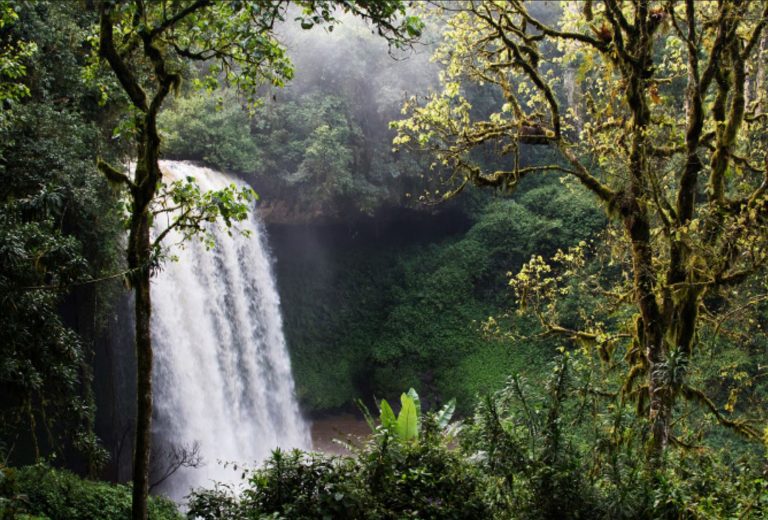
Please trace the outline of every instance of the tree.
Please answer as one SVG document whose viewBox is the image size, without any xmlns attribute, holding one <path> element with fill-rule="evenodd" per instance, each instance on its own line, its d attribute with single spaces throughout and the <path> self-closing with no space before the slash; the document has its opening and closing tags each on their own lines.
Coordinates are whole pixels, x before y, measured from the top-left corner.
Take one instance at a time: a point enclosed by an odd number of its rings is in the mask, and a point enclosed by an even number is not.
<svg viewBox="0 0 768 520">
<path fill-rule="evenodd" d="M 648 403 L 646 413 L 652 433 L 651 458 L 656 461 L 672 440 L 673 409 L 679 397 L 695 400 L 714 413 L 719 421 L 753 438 L 760 434 L 750 422 L 727 419 L 704 392 L 687 384 L 685 373 L 707 321 L 725 314 L 738 288 L 749 293 L 742 301 L 745 310 L 764 300 L 765 284 L 760 281 L 768 261 L 768 162 L 766 158 L 765 39 L 768 3 L 727 0 L 712 2 L 589 1 L 568 3 L 556 22 L 542 22 L 554 14 L 545 5 L 517 1 L 472 1 L 442 6 L 448 15 L 446 38 L 435 55 L 444 66 L 442 92 L 433 94 L 421 105 L 415 97 L 405 105 L 410 117 L 392 124 L 400 131 L 395 144 L 413 143 L 432 152 L 452 185 L 445 198 L 453 197 L 469 184 L 512 189 L 525 177 L 555 171 L 585 186 L 605 209 L 616 229 L 614 245 L 627 249 L 626 268 L 632 312 L 609 331 L 568 329 L 541 312 L 542 324 L 549 331 L 609 347 L 624 345 L 630 362 L 623 391 Z M 499 104 L 489 113 L 473 109 L 462 91 L 478 84 L 493 90 Z M 494 151 L 498 159 L 491 168 L 477 159 L 482 151 Z M 532 293 L 521 291 L 518 297 L 524 304 Z M 548 155 L 534 152 L 546 147 Z"/>
<path fill-rule="evenodd" d="M 0 30 L 5 30 L 1 40 L 2 46 L 0 50 L 0 103 L 9 104 L 29 95 L 29 89 L 21 80 L 27 71 L 23 60 L 31 56 L 38 50 L 34 43 L 18 39 L 7 41 L 12 34 L 8 29 L 18 20 L 18 16 L 9 0 L 2 0 L 0 4 Z M 7 123 L 4 109 L 0 116 L 0 129 L 4 128 Z"/>
<path fill-rule="evenodd" d="M 199 0 L 148 2 L 137 0 L 122 2 L 103 0 L 98 3 L 99 20 L 98 55 L 110 68 L 129 102 L 132 119 L 128 128 L 135 146 L 135 164 L 132 177 L 103 161 L 99 165 L 106 177 L 127 190 L 129 203 L 129 234 L 127 252 L 129 279 L 135 295 L 135 327 L 137 362 L 137 417 L 133 472 L 133 518 L 146 519 L 152 404 L 152 358 L 150 276 L 157 263 L 162 232 L 153 240 L 150 232 L 154 203 L 161 198 L 162 175 L 159 167 L 160 137 L 157 127 L 157 115 L 170 93 L 178 88 L 190 62 L 206 62 L 208 73 L 203 82 L 210 87 L 223 80 L 233 84 L 253 97 L 263 82 L 281 85 L 292 76 L 292 69 L 284 51 L 275 38 L 273 30 L 287 16 L 289 3 L 282 0 L 219 1 Z M 307 29 L 314 25 L 334 22 L 334 9 L 353 13 L 373 22 L 381 34 L 400 42 L 419 33 L 420 21 L 413 17 L 397 18 L 406 13 L 400 1 L 307 0 L 295 2 L 299 9 L 297 19 Z M 207 203 L 199 204 L 194 187 L 183 181 L 170 190 L 182 198 L 157 211 L 176 212 L 171 226 L 195 232 L 202 223 L 223 216 L 227 222 L 244 217 L 248 194 L 233 191 L 209 197 Z"/>
<path fill-rule="evenodd" d="M 162 154 L 169 158 L 180 158 L 186 160 L 201 161 L 212 168 L 232 172 L 244 172 L 261 162 L 260 151 L 250 134 L 250 119 L 235 92 L 223 90 L 220 96 L 213 96 L 206 92 L 201 92 L 196 95 L 174 99 L 173 108 L 162 111 L 159 121 L 159 128 L 164 138 Z"/>
<path fill-rule="evenodd" d="M 44 1 L 34 2 L 0 1 L 0 97 L 4 107 L 0 119 L 0 342 L 0 443 L 5 455 L 15 462 L 54 455 L 60 463 L 86 462 L 92 476 L 107 456 L 94 433 L 95 410 L 90 361 L 94 341 L 109 306 L 104 304 L 114 286 L 103 281 L 120 268 L 115 252 L 122 230 L 115 209 L 117 201 L 94 163 L 97 153 L 110 154 L 113 148 L 101 138 L 101 131 L 110 121 L 110 110 L 96 106 L 97 93 L 79 80 L 86 53 L 80 44 L 90 21 L 73 4 Z"/>
</svg>

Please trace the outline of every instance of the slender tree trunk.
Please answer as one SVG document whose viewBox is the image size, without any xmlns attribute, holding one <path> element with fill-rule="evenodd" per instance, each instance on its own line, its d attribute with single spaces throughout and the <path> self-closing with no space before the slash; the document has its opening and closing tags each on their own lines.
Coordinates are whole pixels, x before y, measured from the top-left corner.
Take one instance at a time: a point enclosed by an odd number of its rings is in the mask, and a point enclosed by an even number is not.
<svg viewBox="0 0 768 520">
<path fill-rule="evenodd" d="M 647 215 L 640 204 L 635 201 L 635 205 L 630 209 L 631 215 L 625 218 L 625 227 L 632 241 L 632 252 L 635 296 L 642 317 L 641 338 L 641 346 L 644 350 L 648 365 L 649 418 L 653 437 L 650 457 L 656 458 L 667 448 L 673 395 L 666 383 L 666 371 L 663 366 L 666 361 L 666 347 L 664 341 L 664 325 L 654 291 L 655 279 L 652 262 L 652 252 L 650 244 L 650 228 Z"/>
<path fill-rule="evenodd" d="M 149 262 L 150 258 L 150 240 L 148 211 L 145 209 L 136 215 L 132 224 L 130 237 L 131 249 L 129 262 L 132 269 L 136 269 L 133 280 L 135 303 L 135 333 L 137 364 L 137 416 L 134 448 L 132 514 L 133 520 L 143 520 L 147 518 L 148 477 L 150 460 L 151 444 L 152 394 L 152 362 L 153 358 L 151 332 L 151 307 Z"/>
<path fill-rule="evenodd" d="M 137 146 L 138 156 L 134 178 L 133 202 L 128 254 L 129 266 L 134 271 L 133 282 L 135 301 L 135 333 L 137 364 L 137 411 L 133 466 L 133 491 L 132 520 L 146 520 L 147 514 L 151 445 L 151 424 L 153 409 L 152 389 L 153 359 L 153 348 L 151 332 L 151 292 L 152 246 L 150 230 L 150 205 L 156 194 L 160 173 L 158 161 L 160 141 L 156 126 L 156 117 L 160 104 L 153 102 L 152 107 L 138 122 Z M 155 100 L 168 94 L 168 86 L 164 84 Z"/>
<path fill-rule="evenodd" d="M 156 194 L 161 175 L 159 165 L 160 137 L 157 128 L 157 116 L 172 85 L 179 85 L 180 77 L 166 70 L 165 57 L 154 41 L 156 34 L 146 28 L 139 29 L 143 53 L 151 64 L 154 72 L 153 80 L 157 87 L 150 99 L 133 71 L 116 50 L 114 40 L 113 1 L 103 0 L 99 5 L 100 28 L 99 49 L 100 55 L 107 60 L 126 94 L 139 113 L 136 120 L 137 161 L 133 180 L 110 168 L 104 168 L 108 177 L 125 183 L 130 191 L 132 202 L 128 250 L 127 254 L 135 300 L 135 333 L 137 364 L 137 411 L 133 466 L 133 486 L 132 519 L 146 520 L 151 446 L 152 392 L 152 367 L 151 306 L 150 283 L 152 264 L 152 245 L 150 233 L 150 205 Z M 144 2 L 136 1 L 137 14 L 133 23 L 138 23 L 144 10 Z"/>
</svg>

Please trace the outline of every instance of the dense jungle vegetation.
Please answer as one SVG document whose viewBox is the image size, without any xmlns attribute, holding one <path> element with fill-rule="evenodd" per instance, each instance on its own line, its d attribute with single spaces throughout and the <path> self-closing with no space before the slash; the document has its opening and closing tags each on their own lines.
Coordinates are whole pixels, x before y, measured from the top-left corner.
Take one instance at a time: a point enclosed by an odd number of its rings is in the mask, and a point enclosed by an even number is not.
<svg viewBox="0 0 768 520">
<path fill-rule="evenodd" d="M 768 509 L 768 1 L 641 0 L 416 2 L 361 0 L 0 0 L 0 473 L 0 518 L 447 518 L 766 518 Z M 278 450 L 264 463 L 244 470 L 240 489 L 226 483 L 193 491 L 184 507 L 151 493 L 153 391 L 150 283 L 174 254 L 150 229 L 155 217 L 176 205 L 173 227 L 187 240 L 210 240 L 206 225 L 238 226 L 255 204 L 272 248 L 298 402 L 309 419 L 350 411 L 363 414 L 372 435 L 349 445 L 349 456 Z M 187 160 L 235 175 L 252 186 L 202 194 L 191 179 L 163 182 L 158 159 Z"/>
</svg>

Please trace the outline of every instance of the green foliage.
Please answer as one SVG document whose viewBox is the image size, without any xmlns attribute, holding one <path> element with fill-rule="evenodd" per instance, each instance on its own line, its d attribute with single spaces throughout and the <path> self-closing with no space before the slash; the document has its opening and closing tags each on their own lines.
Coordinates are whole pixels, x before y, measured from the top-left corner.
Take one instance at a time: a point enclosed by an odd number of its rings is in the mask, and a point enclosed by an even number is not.
<svg viewBox="0 0 768 520">
<path fill-rule="evenodd" d="M 315 215 L 340 217 L 351 211 L 372 214 L 376 209 L 391 203 L 406 204 L 408 200 L 405 194 L 422 187 L 423 162 L 413 155 L 393 153 L 390 148 L 391 135 L 387 122 L 398 115 L 403 90 L 434 83 L 425 55 L 402 54 L 410 59 L 396 62 L 392 60 L 386 44 L 358 20 L 345 16 L 342 23 L 330 25 L 332 32 L 304 31 L 286 25 L 284 37 L 292 46 L 296 75 L 284 89 L 267 91 L 264 101 L 248 107 L 252 117 L 249 129 L 243 113 L 235 113 L 246 104 L 227 90 L 190 93 L 162 113 L 161 121 L 167 138 L 165 151 L 175 158 L 204 161 L 212 167 L 243 172 L 265 197 L 265 202 L 277 201 L 289 210 L 293 219 L 306 220 Z M 420 22 L 412 16 L 402 20 L 407 31 Z M 316 14 L 305 13 L 299 20 L 317 25 Z"/>
<path fill-rule="evenodd" d="M 447 429 L 455 411 L 456 407 L 456 399 L 452 399 L 447 403 L 439 410 L 435 413 L 434 420 L 436 426 L 439 430 L 443 430 Z"/>
<path fill-rule="evenodd" d="M 364 386 L 368 375 L 368 351 L 383 318 L 382 311 L 388 304 L 388 284 L 397 282 L 391 270 L 391 256 L 377 248 L 352 249 L 346 248 L 336 251 L 319 251 L 306 255 L 314 247 L 311 235 L 297 234 L 291 228 L 284 237 L 272 233 L 271 242 L 276 249 L 281 247 L 280 242 L 286 240 L 297 240 L 277 251 L 276 276 L 281 295 L 287 340 L 291 349 L 292 365 L 299 401 L 310 410 L 331 410 L 350 405 L 355 397 L 372 393 L 358 391 L 358 385 Z"/>
<path fill-rule="evenodd" d="M 248 486 L 238 499 L 226 488 L 220 487 L 211 491 L 202 490 L 192 493 L 189 504 L 189 518 L 200 518 L 204 520 L 260 518 L 265 517 L 306 519 L 315 518 L 353 519 L 362 518 L 367 507 L 365 494 L 357 478 L 359 469 L 352 459 L 333 458 L 318 454 L 306 454 L 299 451 L 285 452 L 276 449 L 262 468 L 248 474 Z"/>
<path fill-rule="evenodd" d="M 764 456 L 729 458 L 727 452 L 715 450 L 669 452 L 662 468 L 648 465 L 636 454 L 645 434 L 640 420 L 616 401 L 610 411 L 595 406 L 594 400 L 611 398 L 589 393 L 592 376 L 590 359 L 578 354 L 562 354 L 543 387 L 514 375 L 503 390 L 485 397 L 465 423 L 448 425 L 454 405 L 423 415 L 417 441 L 397 431 L 399 417 L 411 415 L 416 392 L 402 393 L 402 408 L 397 418 L 386 401 L 381 401 L 381 424 L 361 446 L 353 447 L 353 457 L 331 457 L 311 453 L 275 451 L 264 467 L 249 473 L 247 488 L 238 498 L 226 487 L 196 491 L 191 497 L 189 516 L 206 519 L 285 518 L 348 518 L 373 519 L 428 518 L 437 519 L 486 518 L 535 520 L 576 519 L 671 519 L 765 518 L 768 493 Z"/>
<path fill-rule="evenodd" d="M 409 379 L 431 373 L 438 395 L 457 395 L 461 410 L 467 410 L 477 391 L 487 391 L 500 386 L 512 366 L 525 364 L 521 360 L 534 361 L 528 368 L 534 370 L 542 365 L 535 358 L 546 357 L 546 346 L 536 354 L 535 342 L 526 341 L 512 347 L 505 341 L 488 342 L 482 335 L 478 324 L 505 304 L 504 299 L 499 297 L 500 289 L 505 283 L 499 272 L 516 265 L 534 251 L 545 251 L 579 237 L 562 230 L 562 221 L 554 215 L 538 214 L 535 206 L 527 207 L 510 200 L 495 200 L 490 202 L 473 227 L 460 239 L 423 251 L 404 262 L 401 285 L 396 289 L 396 304 L 389 312 L 381 334 L 374 345 L 372 356 L 380 370 L 376 375 L 376 388 L 388 393 L 398 384 L 418 384 L 423 388 L 427 382 Z M 590 228 L 582 228 L 579 235 L 584 236 Z M 488 385 L 480 385 L 478 381 L 487 381 Z"/>
<path fill-rule="evenodd" d="M 509 341 L 501 338 L 485 338 L 464 355 L 451 370 L 451 378 L 446 380 L 442 387 L 445 395 L 462 395 L 461 413 L 469 412 L 477 397 L 493 392 L 503 387 L 510 374 L 518 373 L 525 374 L 532 379 L 539 380 L 546 372 L 546 367 L 552 355 L 551 345 L 544 341 L 528 340 Z M 514 325 L 522 330 L 531 330 L 539 325 L 529 320 L 516 320 Z"/>
<path fill-rule="evenodd" d="M 386 401 L 381 402 L 381 426 L 349 457 L 330 457 L 317 454 L 275 452 L 264 467 L 248 474 L 248 485 L 239 499 L 224 487 L 194 492 L 188 515 L 205 519 L 286 518 L 355 518 L 366 519 L 423 518 L 440 519 L 485 518 L 533 520 L 578 519 L 677 519 L 766 518 L 768 491 L 764 455 L 732 458 L 727 451 L 703 449 L 668 453 L 663 467 L 653 467 L 636 455 L 646 433 L 637 417 L 616 400 L 589 392 L 594 376 L 589 358 L 579 353 L 562 355 L 553 366 L 545 385 L 531 383 L 514 375 L 503 390 L 483 398 L 470 419 L 446 429 L 453 406 L 423 416 L 418 443 L 403 437 L 396 431 L 397 419 Z M 594 404 L 597 399 L 611 400 L 615 405 L 607 409 Z M 405 407 L 414 397 L 402 393 Z"/>
<path fill-rule="evenodd" d="M 349 132 L 347 128 L 333 128 L 328 125 L 320 125 L 313 130 L 306 143 L 306 147 L 303 158 L 294 175 L 288 178 L 289 184 L 300 183 L 306 183 L 310 185 L 312 190 L 316 190 L 312 195 L 327 200 L 332 195 L 347 195 L 351 190 L 353 182 L 351 170 L 352 155 L 346 144 Z"/>
<path fill-rule="evenodd" d="M 398 437 L 404 441 L 414 440 L 418 438 L 417 417 L 417 413 L 413 399 L 404 394 L 401 397 L 401 409 L 398 415 L 397 422 L 395 426 L 395 431 Z"/>
<path fill-rule="evenodd" d="M 250 473 L 247 487 L 239 500 L 224 488 L 194 492 L 191 498 L 189 516 L 206 519 L 285 518 L 308 519 L 323 518 L 346 519 L 393 519 L 412 518 L 437 519 L 490 518 L 490 511 L 483 501 L 482 479 L 457 452 L 448 448 L 444 437 L 439 433 L 436 415 L 428 414 L 424 419 L 424 433 L 419 442 L 413 442 L 386 428 L 379 429 L 374 437 L 357 450 L 354 458 L 330 457 L 318 454 L 274 452 L 263 468 Z M 403 393 L 410 406 L 414 406 L 412 398 Z"/>
<path fill-rule="evenodd" d="M 670 452 L 661 467 L 650 466 L 639 456 L 648 433 L 642 422 L 625 403 L 609 395 L 590 392 L 599 377 L 589 369 L 591 363 L 580 354 L 564 355 L 555 367 L 545 388 L 516 376 L 511 378 L 506 388 L 478 404 L 474 416 L 466 422 L 462 431 L 462 448 L 490 480 L 488 499 L 497 510 L 514 512 L 514 518 L 531 519 L 578 518 L 633 519 L 668 519 L 765 518 L 764 505 L 766 499 L 765 456 L 756 454 L 735 456 L 730 450 L 704 447 Z"/>
<path fill-rule="evenodd" d="M 744 461 L 728 462 L 726 452 L 715 452 L 702 455 L 682 454 L 673 454 L 667 462 L 667 467 L 656 476 L 652 482 L 646 484 L 647 492 L 652 503 L 651 515 L 657 518 L 685 518 L 700 519 L 743 518 L 765 519 L 768 515 L 768 480 L 764 470 L 761 472 L 758 465 Z"/>
<path fill-rule="evenodd" d="M 383 398 L 379 403 L 380 413 L 379 417 L 380 427 L 386 434 L 395 438 L 400 442 L 418 442 L 420 438 L 429 433 L 424 429 L 424 420 L 428 421 L 428 426 L 434 429 L 433 434 L 447 432 L 449 424 L 456 408 L 456 400 L 452 399 L 437 411 L 426 417 L 422 416 L 421 402 L 418 394 L 414 388 L 410 388 L 408 392 L 401 394 L 401 409 L 396 417 L 388 402 Z M 362 403 L 358 402 L 373 432 L 375 433 L 380 429 L 375 424 L 366 407 Z M 388 436 L 384 436 L 382 440 L 387 440 Z"/>
<path fill-rule="evenodd" d="M 380 413 L 379 420 L 383 428 L 387 429 L 391 432 L 395 432 L 397 424 L 397 418 L 388 402 L 383 398 L 379 405 L 380 407 Z"/>
<path fill-rule="evenodd" d="M 515 511 L 518 518 L 598 518 L 599 505 L 585 478 L 588 471 L 587 463 L 575 449 L 572 425 L 564 429 L 566 422 L 564 406 L 568 397 L 569 373 L 564 357 L 562 363 L 556 365 L 547 385 L 547 391 L 534 394 L 524 379 L 515 374 L 505 388 L 493 396 L 489 395 L 477 406 L 474 417 L 465 424 L 464 449 L 474 454 L 480 468 L 496 481 L 490 498 L 500 509 Z"/>
<path fill-rule="evenodd" d="M 677 400 L 685 400 L 708 411 L 719 423 L 757 441 L 765 419 L 750 411 L 736 416 L 730 398 L 722 410 L 707 391 L 689 385 L 688 374 L 713 320 L 716 334 L 737 336 L 752 323 L 737 323 L 728 333 L 721 329 L 732 313 L 751 314 L 766 297 L 765 276 L 768 242 L 764 220 L 766 205 L 766 129 L 764 121 L 754 125 L 752 112 L 762 112 L 766 78 L 765 31 L 766 2 L 723 1 L 715 8 L 707 3 L 587 2 L 558 10 L 531 2 L 461 2 L 461 8 L 437 8 L 444 17 L 444 38 L 432 58 L 442 64 L 440 91 L 407 100 L 402 112 L 409 117 L 392 124 L 399 131 L 394 143 L 430 151 L 449 199 L 469 185 L 507 190 L 517 187 L 523 179 L 555 171 L 586 188 L 605 209 L 613 225 L 600 237 L 604 262 L 599 266 L 571 261 L 578 251 L 558 253 L 556 261 L 568 260 L 572 268 L 556 269 L 536 255 L 511 283 L 516 288 L 521 310 L 529 310 L 547 331 L 601 350 L 606 361 L 614 349 L 622 349 L 632 363 L 619 364 L 626 372 L 621 395 L 633 400 L 652 425 L 654 458 L 669 447 L 684 428 L 688 414 L 678 415 Z M 473 97 L 482 89 L 493 102 L 477 106 Z M 597 306 L 573 294 L 589 287 Z M 527 152 L 533 147 L 550 151 L 541 157 Z M 749 157 L 751 168 L 744 168 L 739 156 Z M 732 395 L 741 393 L 745 385 L 737 384 Z M 594 269 L 586 274 L 572 267 Z"/>
<path fill-rule="evenodd" d="M 131 505 L 131 487 L 124 485 L 118 485 L 95 481 L 84 480 L 65 470 L 54 469 L 42 464 L 20 468 L 0 467 L 0 518 L 6 519 L 30 517 L 51 520 L 123 520 L 130 517 Z M 176 520 L 182 518 L 174 504 L 167 499 L 160 497 L 150 498 L 148 519 L 157 520 Z"/>
<path fill-rule="evenodd" d="M 402 442 L 416 441 L 418 440 L 421 427 L 421 408 L 419 396 L 412 387 L 408 392 L 401 395 L 401 408 L 396 418 L 393 411 L 386 400 L 382 399 L 380 403 L 380 421 L 383 428 Z M 445 409 L 442 414 L 445 416 Z"/>
<path fill-rule="evenodd" d="M 253 203 L 258 197 L 251 187 L 231 184 L 222 189 L 202 191 L 193 176 L 161 184 L 160 195 L 156 198 L 152 207 L 152 214 L 157 224 L 158 233 L 152 244 L 155 266 L 165 258 L 170 244 L 163 244 L 163 239 L 174 230 L 180 238 L 181 245 L 189 239 L 197 239 L 204 243 L 209 250 L 216 246 L 211 226 L 219 224 L 224 225 L 230 235 L 234 224 L 245 220 L 253 207 Z"/>
<path fill-rule="evenodd" d="M 30 88 L 22 81 L 28 69 L 24 63 L 37 52 L 37 45 L 32 42 L 7 37 L 14 34 L 8 29 L 18 22 L 18 15 L 15 9 L 16 2 L 9 0 L 1 0 L 0 5 L 0 44 L 0 101 L 3 105 L 4 110 L 0 113 L 0 131 L 8 124 L 5 108 L 25 97 L 30 95 Z"/>
<path fill-rule="evenodd" d="M 85 273 L 85 263 L 76 240 L 58 233 L 51 218 L 40 222 L 25 222 L 20 218 L 21 208 L 16 204 L 4 204 L 0 216 L 0 255 L 3 266 L 0 276 L 0 326 L 2 330 L 0 373 L 0 387 L 4 396 L 2 406 L 2 434 L 8 439 L 14 431 L 28 431 L 36 435 L 36 420 L 69 421 L 75 418 L 75 428 L 92 413 L 88 405 L 84 406 L 80 399 L 81 365 L 84 361 L 83 349 L 78 337 L 63 324 L 56 310 L 62 294 L 55 286 L 69 283 Z M 41 202 L 41 198 L 31 198 L 30 202 Z M 55 289 L 46 289 L 48 281 Z"/>
<path fill-rule="evenodd" d="M 165 146 L 169 157 L 201 161 L 215 168 L 245 173 L 253 179 L 268 177 L 267 185 L 276 184 L 283 200 L 326 213 L 333 213 L 340 206 L 348 205 L 367 212 L 380 204 L 387 191 L 372 184 L 366 175 L 354 175 L 364 141 L 360 130 L 348 114 L 349 108 L 344 100 L 334 95 L 304 96 L 295 101 L 277 104 L 272 103 L 254 108 L 252 124 L 234 94 L 224 91 L 220 99 L 199 94 L 180 99 L 162 115 L 160 122 L 167 136 Z"/>
<path fill-rule="evenodd" d="M 370 494 L 368 511 L 360 518 L 423 518 L 438 519 L 491 518 L 491 510 L 483 500 L 484 488 L 482 478 L 462 454 L 448 448 L 439 434 L 434 433 L 434 416 L 424 417 L 426 431 L 419 443 L 401 442 L 384 432 L 361 449 L 356 456 L 360 469 L 360 477 L 366 484 Z"/>
<path fill-rule="evenodd" d="M 204 95 L 193 95 L 176 98 L 170 108 L 161 113 L 158 124 L 164 136 L 163 145 L 166 158 L 200 161 L 222 170 L 243 172 L 252 171 L 260 166 L 260 151 L 250 135 L 250 124 L 247 113 L 236 95 L 226 89 L 220 96 Z"/>
<path fill-rule="evenodd" d="M 425 244 L 395 242 L 408 224 L 371 238 L 364 237 L 324 249 L 313 235 L 297 239 L 296 249 L 281 249 L 282 238 L 277 235 L 277 277 L 283 299 L 286 328 L 299 398 L 310 410 L 319 411 L 342 407 L 359 395 L 398 396 L 400 387 L 418 387 L 426 403 L 444 402 L 444 396 L 456 396 L 459 412 L 468 413 L 476 395 L 499 389 L 511 372 L 530 372 L 531 376 L 542 371 L 553 349 L 543 340 L 500 337 L 488 338 L 481 326 L 489 316 L 501 316 L 510 303 L 504 271 L 517 268 L 535 251 L 551 251 L 590 236 L 604 221 L 581 189 L 566 194 L 545 183 L 521 193 L 520 200 L 496 199 L 482 201 L 474 216 L 474 225 L 463 234 Z M 513 316 L 504 319 L 532 336 L 539 326 L 534 318 Z M 586 223 L 580 227 L 575 217 Z M 306 249 L 319 251 L 308 255 Z"/>
<path fill-rule="evenodd" d="M 78 81 L 83 55 L 78 38 L 82 37 L 84 21 L 71 5 L 58 2 L 13 2 L 17 23 L 3 28 L 3 37 L 36 45 L 42 51 L 24 63 L 27 75 L 19 79 L 26 87 L 29 95 L 6 106 L 3 112 L 4 125 L 0 125 L 0 329 L 0 392 L 4 396 L 0 408 L 0 435 L 16 458 L 29 460 L 51 450 L 60 454 L 72 447 L 86 456 L 93 470 L 105 457 L 93 434 L 94 406 L 91 392 L 90 343 L 108 310 L 109 284 L 93 285 L 87 282 L 118 271 L 117 249 L 121 233 L 114 195 L 95 168 L 96 153 L 112 154 L 101 144 L 100 123 L 109 119 L 109 109 L 95 110 L 94 93 Z M 81 312 L 92 315 L 91 324 L 81 328 L 82 338 L 71 329 L 73 322 L 62 319 L 62 310 L 71 316 Z"/>
</svg>

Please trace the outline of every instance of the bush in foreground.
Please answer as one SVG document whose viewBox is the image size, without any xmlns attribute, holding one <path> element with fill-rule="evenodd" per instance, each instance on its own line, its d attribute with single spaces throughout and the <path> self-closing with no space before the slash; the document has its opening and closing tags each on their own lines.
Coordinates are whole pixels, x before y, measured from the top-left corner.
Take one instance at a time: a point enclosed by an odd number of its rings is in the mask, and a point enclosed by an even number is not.
<svg viewBox="0 0 768 520">
<path fill-rule="evenodd" d="M 402 396 L 398 415 L 382 400 L 379 423 L 370 439 L 355 450 L 353 457 L 331 457 L 313 453 L 276 451 L 263 467 L 249 473 L 245 489 L 239 497 L 227 487 L 196 491 L 191 497 L 188 517 L 208 520 L 269 518 L 278 519 L 506 519 L 537 520 L 572 519 L 671 519 L 768 518 L 768 462 L 759 445 L 737 456 L 724 447 L 702 445 L 671 450 L 658 465 L 647 463 L 643 452 L 648 436 L 643 423 L 628 407 L 616 405 L 601 413 L 591 399 L 601 397 L 585 391 L 578 361 L 572 367 L 564 355 L 545 388 L 529 386 L 521 378 L 511 378 L 508 388 L 484 399 L 462 426 L 449 422 L 453 406 L 451 402 L 439 412 L 421 417 L 418 396 L 412 391 Z"/>
<path fill-rule="evenodd" d="M 19 468 L 0 467 L 0 516 L 2 520 L 20 518 L 56 520 L 123 520 L 131 516 L 131 486 L 85 480 L 66 470 L 54 469 L 44 464 L 38 464 Z M 178 520 L 182 518 L 175 505 L 170 500 L 160 497 L 152 497 L 149 504 L 149 518 L 153 520 Z"/>
</svg>

